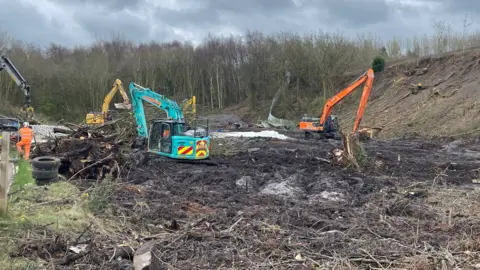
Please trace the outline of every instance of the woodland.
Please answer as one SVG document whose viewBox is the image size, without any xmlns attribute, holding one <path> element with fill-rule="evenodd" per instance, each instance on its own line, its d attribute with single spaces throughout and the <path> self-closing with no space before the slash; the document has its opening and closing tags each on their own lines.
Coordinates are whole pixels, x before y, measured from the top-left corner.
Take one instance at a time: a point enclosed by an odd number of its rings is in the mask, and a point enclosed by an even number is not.
<svg viewBox="0 0 480 270">
<path fill-rule="evenodd" d="M 291 73 L 291 81 L 285 94 L 277 116 L 285 116 L 288 112 L 303 113 L 307 107 L 320 108 L 325 100 L 340 89 L 346 82 L 341 78 L 346 72 L 361 71 L 370 67 L 374 58 L 380 55 L 389 64 L 397 61 L 480 46 L 480 32 L 468 32 L 466 28 L 461 32 L 456 32 L 448 22 L 438 21 L 433 24 L 433 34 L 401 40 L 396 38 L 385 41 L 372 34 L 359 34 L 354 38 L 345 36 L 340 32 L 329 33 L 320 31 L 303 35 L 285 32 L 267 35 L 257 31 L 248 31 L 242 36 L 221 37 L 208 35 L 200 45 L 181 41 L 137 43 L 127 40 L 120 34 L 101 40 L 97 40 L 89 46 L 68 47 L 53 43 L 43 48 L 33 44 L 26 44 L 11 38 L 4 32 L 0 32 L 0 51 L 11 59 L 32 87 L 32 103 L 37 112 L 48 116 L 53 119 L 81 120 L 87 112 L 100 109 L 104 97 L 117 77 L 121 79 L 128 92 L 128 82 L 133 81 L 180 102 L 195 94 L 200 112 L 220 110 L 232 105 L 242 104 L 254 111 L 260 105 L 269 104 L 283 81 L 287 72 Z M 0 107 L 5 115 L 22 105 L 23 95 L 6 73 L 0 73 Z"/>
</svg>

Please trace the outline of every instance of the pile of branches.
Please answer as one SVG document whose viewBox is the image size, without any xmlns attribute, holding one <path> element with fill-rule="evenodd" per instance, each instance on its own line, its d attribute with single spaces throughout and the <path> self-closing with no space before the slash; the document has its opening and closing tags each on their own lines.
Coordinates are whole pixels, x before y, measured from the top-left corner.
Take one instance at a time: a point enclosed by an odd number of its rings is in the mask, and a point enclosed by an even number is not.
<svg viewBox="0 0 480 270">
<path fill-rule="evenodd" d="M 58 172 L 69 179 L 77 178 L 84 179 L 101 179 L 108 173 L 117 174 L 121 165 L 125 163 L 132 144 L 136 136 L 136 132 L 134 123 L 130 117 L 126 117 L 112 121 L 96 126 L 77 125 L 70 123 L 63 123 L 68 128 L 54 128 L 54 132 L 66 135 L 61 137 L 56 137 L 46 143 L 38 144 L 32 153 L 32 157 L 41 156 L 54 156 L 60 158 L 62 164 Z"/>
<path fill-rule="evenodd" d="M 78 234 L 67 235 L 56 233 L 47 226 L 33 226 L 29 225 L 29 230 L 22 237 L 18 239 L 20 246 L 16 253 L 11 254 L 11 258 L 16 258 L 29 259 L 45 266 L 49 266 L 53 269 L 77 269 L 78 265 L 82 265 L 81 269 L 124 269 L 119 267 L 124 262 L 117 260 L 112 262 L 110 259 L 115 252 L 112 248 L 105 248 L 105 246 L 115 246 L 111 239 L 103 236 L 96 235 L 91 231 L 92 224 L 91 224 Z"/>
<path fill-rule="evenodd" d="M 136 133 L 135 120 L 131 115 L 101 124 L 93 126 L 85 125 L 78 125 L 71 123 L 63 123 L 68 129 L 55 128 L 53 132 L 58 133 L 67 134 L 69 138 L 89 138 L 100 139 L 103 141 L 107 141 L 114 144 L 125 145 L 131 145 L 135 139 Z"/>
</svg>

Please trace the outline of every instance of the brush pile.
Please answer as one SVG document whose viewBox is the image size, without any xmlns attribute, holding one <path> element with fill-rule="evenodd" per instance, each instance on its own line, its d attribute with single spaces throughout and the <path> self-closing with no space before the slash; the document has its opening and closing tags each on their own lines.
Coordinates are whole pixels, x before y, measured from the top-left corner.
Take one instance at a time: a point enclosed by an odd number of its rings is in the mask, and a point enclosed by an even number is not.
<svg viewBox="0 0 480 270">
<path fill-rule="evenodd" d="M 61 159 L 62 164 L 58 172 L 68 178 L 95 179 L 102 179 L 106 173 L 116 173 L 119 167 L 128 157 L 132 143 L 135 139 L 136 133 L 134 122 L 130 117 L 126 117 L 95 126 L 76 125 L 69 123 L 64 124 L 65 128 L 54 128 L 54 132 L 63 134 L 65 136 L 52 138 L 46 142 L 38 144 L 34 149 L 32 153 L 32 157 L 43 156 L 55 156 Z"/>
</svg>

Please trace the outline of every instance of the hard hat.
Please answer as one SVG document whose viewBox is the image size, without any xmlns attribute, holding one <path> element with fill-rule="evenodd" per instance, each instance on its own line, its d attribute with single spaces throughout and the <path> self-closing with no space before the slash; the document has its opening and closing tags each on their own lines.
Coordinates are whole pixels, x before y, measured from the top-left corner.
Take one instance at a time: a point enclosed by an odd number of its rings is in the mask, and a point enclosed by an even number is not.
<svg viewBox="0 0 480 270">
<path fill-rule="evenodd" d="M 24 122 L 23 125 L 24 127 L 28 127 L 29 125 L 29 123 L 28 122 Z"/>
</svg>

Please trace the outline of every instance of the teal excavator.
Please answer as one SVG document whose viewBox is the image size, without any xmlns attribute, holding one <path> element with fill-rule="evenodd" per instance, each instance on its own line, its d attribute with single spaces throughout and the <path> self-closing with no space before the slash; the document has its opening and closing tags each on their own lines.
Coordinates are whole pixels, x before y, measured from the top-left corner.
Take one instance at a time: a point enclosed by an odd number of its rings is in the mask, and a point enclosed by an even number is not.
<svg viewBox="0 0 480 270">
<path fill-rule="evenodd" d="M 170 158 L 176 159 L 193 160 L 200 160 L 209 158 L 210 146 L 210 139 L 207 119 L 194 119 L 190 126 L 186 124 L 182 110 L 176 102 L 147 88 L 141 86 L 131 81 L 129 86 L 129 90 L 132 100 L 132 106 L 137 126 L 138 137 L 135 143 L 135 147 L 142 147 L 147 146 L 147 151 L 153 153 Z M 159 119 L 153 120 L 149 128 L 147 128 L 147 122 L 144 109 L 143 102 L 146 102 L 164 111 L 167 115 L 167 119 Z"/>
</svg>

